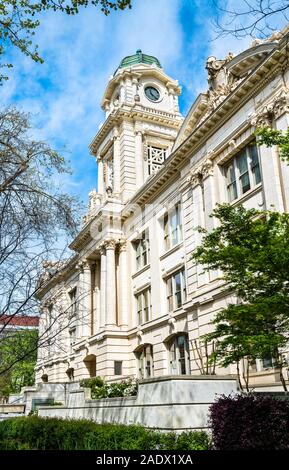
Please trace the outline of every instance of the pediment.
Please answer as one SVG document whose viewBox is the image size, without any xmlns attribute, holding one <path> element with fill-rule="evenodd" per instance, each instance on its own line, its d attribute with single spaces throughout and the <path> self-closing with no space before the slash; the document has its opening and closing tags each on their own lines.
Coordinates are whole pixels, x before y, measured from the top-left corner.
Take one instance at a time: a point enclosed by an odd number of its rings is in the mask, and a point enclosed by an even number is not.
<svg viewBox="0 0 289 470">
<path fill-rule="evenodd" d="M 201 93 L 197 98 L 190 109 L 180 129 L 175 142 L 173 149 L 173 151 L 180 146 L 182 142 L 186 140 L 186 139 L 193 131 L 197 126 L 208 109 L 208 93 Z"/>
</svg>

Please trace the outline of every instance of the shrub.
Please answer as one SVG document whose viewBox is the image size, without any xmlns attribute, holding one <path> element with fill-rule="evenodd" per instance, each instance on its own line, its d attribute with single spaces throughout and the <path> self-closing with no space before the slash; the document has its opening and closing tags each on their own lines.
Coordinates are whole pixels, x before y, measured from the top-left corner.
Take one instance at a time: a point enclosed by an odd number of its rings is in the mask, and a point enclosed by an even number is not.
<svg viewBox="0 0 289 470">
<path fill-rule="evenodd" d="M 220 450 L 249 450 L 253 449 L 264 450 L 271 449 L 275 450 L 284 449 L 289 449 L 289 402 L 286 400 L 279 400 L 269 397 L 260 396 L 252 394 L 246 395 L 241 394 L 233 396 L 222 396 L 214 403 L 210 406 L 210 422 L 212 429 L 213 444 L 215 449 Z"/>
<path fill-rule="evenodd" d="M 141 426 L 137 425 L 97 424 L 88 420 L 64 420 L 57 418 L 45 418 L 32 416 L 8 419 L 0 422 L 0 450 L 123 450 L 200 450 L 209 448 L 209 438 L 205 432 L 190 432 L 177 435 L 173 433 L 163 433 L 151 430 L 147 430 Z"/>
<path fill-rule="evenodd" d="M 123 380 L 121 382 L 117 382 L 108 384 L 100 377 L 94 377 L 96 378 L 84 379 L 80 381 L 80 386 L 90 388 L 91 390 L 91 398 L 94 399 L 109 398 L 118 397 L 135 396 L 137 393 L 137 383 L 131 379 Z"/>
</svg>

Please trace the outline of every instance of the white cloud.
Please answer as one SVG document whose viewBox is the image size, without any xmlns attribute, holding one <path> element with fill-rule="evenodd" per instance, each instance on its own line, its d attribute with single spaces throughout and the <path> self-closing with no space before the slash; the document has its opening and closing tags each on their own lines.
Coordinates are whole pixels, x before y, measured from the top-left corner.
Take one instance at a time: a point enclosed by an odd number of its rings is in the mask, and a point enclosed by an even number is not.
<svg viewBox="0 0 289 470">
<path fill-rule="evenodd" d="M 199 91 L 206 89 L 206 74 L 204 67 L 206 56 L 213 55 L 222 58 L 231 50 L 235 51 L 242 49 L 244 45 L 233 40 L 221 40 L 210 42 L 213 37 L 213 32 L 209 13 L 201 0 L 134 0 L 132 9 L 105 17 L 97 8 L 90 7 L 73 17 L 52 12 L 43 14 L 35 40 L 39 45 L 39 51 L 46 61 L 43 65 L 36 64 L 19 53 L 13 53 L 15 65 L 9 81 L 0 90 L 0 98 L 3 104 L 14 103 L 35 115 L 34 122 L 36 126 L 35 135 L 39 138 L 47 140 L 59 149 L 65 146 L 75 172 L 69 183 L 68 177 L 63 181 L 64 187 L 75 193 L 79 191 L 84 199 L 91 187 L 96 186 L 96 166 L 93 158 L 89 155 L 88 146 L 104 117 L 99 104 L 109 77 L 114 71 L 123 57 L 134 53 L 138 48 L 159 58 L 165 70 L 184 85 L 184 97 L 182 101 L 184 108 L 188 109 Z"/>
</svg>

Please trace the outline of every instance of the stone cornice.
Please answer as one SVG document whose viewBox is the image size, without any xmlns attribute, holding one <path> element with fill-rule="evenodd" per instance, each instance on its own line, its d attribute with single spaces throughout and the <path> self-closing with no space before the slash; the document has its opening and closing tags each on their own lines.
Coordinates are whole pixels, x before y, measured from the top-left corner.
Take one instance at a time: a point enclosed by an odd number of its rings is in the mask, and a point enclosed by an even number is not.
<svg viewBox="0 0 289 470">
<path fill-rule="evenodd" d="M 75 255 L 71 258 L 70 258 L 62 269 L 60 270 L 50 279 L 44 282 L 42 286 L 38 289 L 37 294 L 34 296 L 38 299 L 41 300 L 45 294 L 66 277 L 72 272 L 76 269 L 77 264 L 78 260 L 78 255 Z"/>
<path fill-rule="evenodd" d="M 160 189 L 162 187 L 168 184 L 180 169 L 196 151 L 202 147 L 210 136 L 215 132 L 239 109 L 253 96 L 261 90 L 284 66 L 282 65 L 287 56 L 286 42 L 288 39 L 288 34 L 267 57 L 250 73 L 204 121 L 199 124 L 188 138 L 171 154 L 157 174 L 140 189 L 130 201 L 123 211 L 123 217 L 125 218 L 129 216 L 131 212 L 129 208 L 135 204 L 141 205 L 149 202 Z"/>
<path fill-rule="evenodd" d="M 124 81 L 128 79 L 133 81 L 134 80 L 138 81 L 138 79 L 146 75 L 157 78 L 173 90 L 178 96 L 181 92 L 181 88 L 178 83 L 178 81 L 173 79 L 166 74 L 162 69 L 157 68 L 153 68 L 149 65 L 147 66 L 142 64 L 142 67 L 131 67 L 127 68 L 119 69 L 117 73 L 109 82 L 106 88 L 102 100 L 101 105 L 104 109 L 106 101 L 111 99 L 112 94 L 117 86 L 122 84 Z"/>
<path fill-rule="evenodd" d="M 179 115 L 176 114 L 158 110 L 140 105 L 136 105 L 132 106 L 126 103 L 110 114 L 94 138 L 89 146 L 92 155 L 96 156 L 98 148 L 104 137 L 115 125 L 119 125 L 121 120 L 125 118 L 131 121 L 140 120 L 161 124 L 172 128 L 178 130 L 182 124 L 183 118 Z"/>
</svg>

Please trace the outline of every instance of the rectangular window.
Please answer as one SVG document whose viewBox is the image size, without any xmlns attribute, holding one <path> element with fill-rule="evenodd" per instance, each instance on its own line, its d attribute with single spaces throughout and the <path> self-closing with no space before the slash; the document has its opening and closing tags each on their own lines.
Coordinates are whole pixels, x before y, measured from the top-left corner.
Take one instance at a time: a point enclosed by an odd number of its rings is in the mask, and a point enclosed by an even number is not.
<svg viewBox="0 0 289 470">
<path fill-rule="evenodd" d="M 114 361 L 114 375 L 122 375 L 122 361 Z"/>
<path fill-rule="evenodd" d="M 69 292 L 70 304 L 70 317 L 72 317 L 76 315 L 77 311 L 77 288 L 75 287 Z"/>
<path fill-rule="evenodd" d="M 151 290 L 152 289 L 148 288 L 136 295 L 137 307 L 138 321 L 139 322 L 137 323 L 142 324 L 150 320 L 151 318 L 151 309 L 152 311 L 151 302 Z"/>
<path fill-rule="evenodd" d="M 136 270 L 138 270 L 145 266 L 149 263 L 150 248 L 149 243 L 149 237 L 148 232 L 146 229 L 141 235 L 139 240 L 138 240 L 134 242 L 136 257 Z"/>
<path fill-rule="evenodd" d="M 163 219 L 164 241 L 164 245 L 166 251 L 182 241 L 182 227 L 181 208 L 181 204 L 179 203 L 174 206 L 172 210 L 165 214 Z"/>
<path fill-rule="evenodd" d="M 167 156 L 167 149 L 163 148 L 154 147 L 149 145 L 147 148 L 148 154 L 148 175 L 150 176 L 154 174 L 160 169 L 164 162 Z"/>
<path fill-rule="evenodd" d="M 244 194 L 261 182 L 261 175 L 258 154 L 256 143 L 250 143 L 239 152 L 225 169 L 225 173 L 229 203 L 231 202 Z"/>
<path fill-rule="evenodd" d="M 185 273 L 184 269 L 173 274 L 172 276 L 168 277 L 166 282 L 167 288 L 167 298 L 168 308 L 169 312 L 173 311 L 181 307 L 186 300 L 186 290 Z"/>
</svg>

